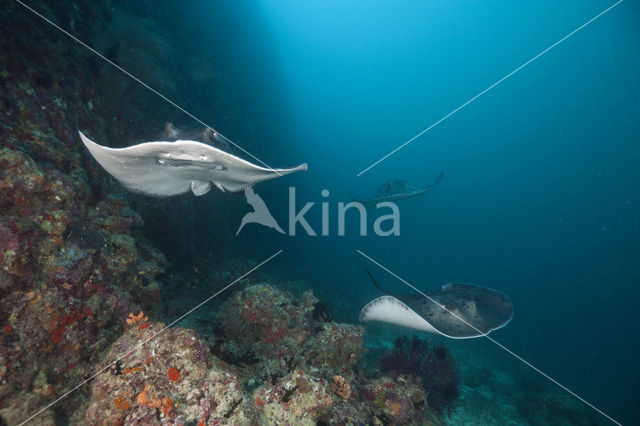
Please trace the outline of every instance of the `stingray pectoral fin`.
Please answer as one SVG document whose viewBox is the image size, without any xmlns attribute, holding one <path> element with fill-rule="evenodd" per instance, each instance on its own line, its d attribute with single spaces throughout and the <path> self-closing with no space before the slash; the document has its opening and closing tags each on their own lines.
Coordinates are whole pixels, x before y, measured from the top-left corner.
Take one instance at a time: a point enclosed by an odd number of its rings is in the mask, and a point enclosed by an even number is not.
<svg viewBox="0 0 640 426">
<path fill-rule="evenodd" d="M 377 298 L 368 303 L 362 310 L 359 319 L 361 322 L 372 321 L 379 321 L 437 334 L 442 334 L 422 317 L 404 303 L 392 296 L 386 295 Z"/>
<path fill-rule="evenodd" d="M 242 160 L 244 164 L 243 170 L 231 170 L 232 174 L 235 173 L 235 176 L 223 177 L 217 181 L 229 192 L 244 192 L 245 188 L 252 186 L 257 183 L 276 178 L 299 171 L 306 171 L 308 168 L 306 163 L 300 165 L 292 168 L 280 169 L 271 169 L 257 166 Z"/>
<path fill-rule="evenodd" d="M 111 148 L 99 145 L 86 137 L 83 133 L 79 132 L 82 141 L 93 157 L 107 172 L 129 190 L 151 196 L 163 197 L 181 194 L 190 191 L 190 179 L 176 178 L 171 167 L 165 167 L 158 163 L 157 156 L 152 156 L 147 153 L 151 150 L 156 150 L 159 145 L 164 147 L 173 143 L 146 143 L 126 148 Z"/>
<path fill-rule="evenodd" d="M 269 175 L 273 174 L 273 176 L 268 176 L 271 177 L 275 177 L 292 173 L 299 171 L 307 171 L 308 168 L 307 163 L 304 163 L 300 165 L 292 168 L 276 169 L 264 169 Z"/>
<path fill-rule="evenodd" d="M 191 184 L 191 191 L 192 191 L 194 195 L 199 196 L 203 195 L 210 191 L 210 190 L 212 186 L 211 182 L 192 180 L 190 186 Z"/>
<path fill-rule="evenodd" d="M 288 174 L 299 171 L 307 171 L 308 167 L 307 163 L 304 163 L 300 165 L 292 168 L 284 169 L 274 169 L 274 173 L 275 172 L 282 175 L 283 174 Z"/>
</svg>

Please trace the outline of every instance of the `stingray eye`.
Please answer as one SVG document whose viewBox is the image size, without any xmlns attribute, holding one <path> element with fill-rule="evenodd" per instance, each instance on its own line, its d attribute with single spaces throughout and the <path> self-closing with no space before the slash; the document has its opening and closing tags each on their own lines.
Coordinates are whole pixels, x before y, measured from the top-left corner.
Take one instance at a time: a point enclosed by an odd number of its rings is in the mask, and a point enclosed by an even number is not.
<svg viewBox="0 0 640 426">
<path fill-rule="evenodd" d="M 228 169 L 225 166 L 221 165 L 216 165 L 214 169 L 216 171 L 225 171 Z"/>
</svg>

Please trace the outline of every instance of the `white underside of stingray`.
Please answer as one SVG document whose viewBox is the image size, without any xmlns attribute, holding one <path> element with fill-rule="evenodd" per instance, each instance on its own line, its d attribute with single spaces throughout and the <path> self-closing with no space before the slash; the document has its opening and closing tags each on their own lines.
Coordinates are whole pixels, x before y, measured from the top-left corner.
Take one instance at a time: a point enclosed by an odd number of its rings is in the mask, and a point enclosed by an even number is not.
<svg viewBox="0 0 640 426">
<path fill-rule="evenodd" d="M 370 271 L 365 269 L 376 288 L 387 294 L 371 301 L 361 310 L 360 321 L 379 321 L 436 334 L 455 339 L 465 339 L 485 336 L 492 331 L 503 327 L 508 324 L 513 316 L 513 305 L 505 294 L 489 288 L 471 284 L 459 283 L 451 283 L 441 286 L 438 290 L 427 293 L 393 293 L 383 289 L 376 281 Z"/>
<path fill-rule="evenodd" d="M 79 132 L 82 141 L 96 161 L 111 175 L 129 190 L 151 196 L 164 197 L 178 195 L 191 191 L 197 196 L 207 193 L 214 184 L 218 189 L 235 192 L 243 190 L 259 182 L 294 172 L 307 170 L 306 163 L 290 169 L 271 169 L 261 167 L 221 150 L 200 142 L 185 140 L 179 140 L 172 142 L 148 142 L 124 148 L 111 148 L 102 146 L 92 141 Z"/>
<path fill-rule="evenodd" d="M 467 339 L 485 336 L 494 330 L 504 327 L 511 320 L 513 312 L 511 302 L 503 294 L 487 288 L 465 284 L 447 284 L 431 296 L 420 301 L 420 297 L 411 300 L 416 306 L 412 307 L 392 295 L 381 296 L 368 303 L 362 310 L 360 316 L 360 322 L 379 321 L 440 335 L 454 339 Z M 453 292 L 459 293 L 467 289 L 471 289 L 477 292 L 476 296 L 482 307 L 474 300 L 467 298 L 449 299 L 452 303 L 445 306 L 433 298 L 444 298 L 448 293 Z"/>
<path fill-rule="evenodd" d="M 360 318 L 360 322 L 373 321 L 379 321 L 436 334 L 442 334 L 423 318 L 401 301 L 392 296 L 386 295 L 377 298 L 368 303 L 361 311 Z"/>
</svg>

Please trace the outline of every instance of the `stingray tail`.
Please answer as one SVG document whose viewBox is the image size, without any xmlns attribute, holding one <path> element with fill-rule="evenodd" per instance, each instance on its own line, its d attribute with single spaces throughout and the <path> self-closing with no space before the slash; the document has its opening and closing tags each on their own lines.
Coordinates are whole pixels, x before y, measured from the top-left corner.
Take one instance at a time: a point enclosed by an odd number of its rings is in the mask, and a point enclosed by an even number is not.
<svg viewBox="0 0 640 426">
<path fill-rule="evenodd" d="M 389 293 L 383 289 L 376 281 L 370 271 L 365 266 L 365 271 L 366 271 L 369 277 L 376 288 L 380 291 L 386 294 Z"/>
<path fill-rule="evenodd" d="M 443 179 L 444 175 L 444 171 L 441 171 L 437 177 L 436 178 L 432 185 L 433 186 L 434 186 L 440 182 Z"/>
</svg>

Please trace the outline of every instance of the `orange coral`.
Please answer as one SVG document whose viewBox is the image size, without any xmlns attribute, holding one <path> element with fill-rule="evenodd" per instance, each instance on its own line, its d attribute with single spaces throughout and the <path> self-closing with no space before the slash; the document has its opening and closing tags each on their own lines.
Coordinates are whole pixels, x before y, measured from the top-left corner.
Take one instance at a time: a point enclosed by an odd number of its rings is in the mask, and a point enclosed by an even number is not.
<svg viewBox="0 0 640 426">
<path fill-rule="evenodd" d="M 162 404 L 162 402 L 161 398 L 157 397 L 150 397 L 150 399 L 148 403 L 149 407 L 156 408 L 160 408 Z"/>
<path fill-rule="evenodd" d="M 170 397 L 166 396 L 162 398 L 162 410 L 165 415 L 168 415 L 171 410 L 172 410 L 173 406 L 173 401 Z"/>
<path fill-rule="evenodd" d="M 130 408 L 130 404 L 127 401 L 123 396 L 119 396 L 114 399 L 114 403 L 118 409 L 122 410 L 126 410 Z"/>
<path fill-rule="evenodd" d="M 137 372 L 142 370 L 140 366 L 136 366 L 134 367 L 128 367 L 123 370 L 122 373 L 124 375 L 132 373 L 135 371 Z"/>
<path fill-rule="evenodd" d="M 344 402 L 347 402 L 350 396 L 351 392 L 349 383 L 341 376 L 339 375 L 334 377 L 333 391 L 340 397 L 341 397 Z"/>
<path fill-rule="evenodd" d="M 178 369 L 174 367 L 171 367 L 168 371 L 168 375 L 170 380 L 172 381 L 176 381 L 179 379 L 180 375 L 180 373 Z"/>
<path fill-rule="evenodd" d="M 141 324 L 138 328 L 139 330 L 143 330 L 149 327 L 150 327 L 151 324 L 148 322 Z"/>
<path fill-rule="evenodd" d="M 146 385 L 144 390 L 137 396 L 136 400 L 137 404 L 141 405 L 145 405 L 148 404 L 147 393 L 151 386 L 150 385 Z"/>
<path fill-rule="evenodd" d="M 255 400 L 256 407 L 261 408 L 263 408 L 265 404 L 265 402 L 262 398 L 258 397 L 256 397 Z"/>
<path fill-rule="evenodd" d="M 139 314 L 134 316 L 132 313 L 129 314 L 129 318 L 126 319 L 127 324 L 132 325 L 141 322 L 147 321 L 148 319 L 141 310 Z"/>
<path fill-rule="evenodd" d="M 139 405 L 147 405 L 153 408 L 163 408 L 165 414 L 169 412 L 173 405 L 173 401 L 168 397 L 161 398 L 152 396 L 148 394 L 148 392 L 152 386 L 147 384 L 142 392 L 137 396 L 136 401 Z"/>
<path fill-rule="evenodd" d="M 401 408 L 401 404 L 397 402 L 393 402 L 395 403 L 391 403 L 390 406 L 391 410 L 394 415 L 394 416 L 398 416 L 400 412 Z"/>
</svg>

